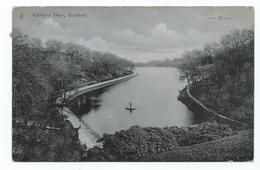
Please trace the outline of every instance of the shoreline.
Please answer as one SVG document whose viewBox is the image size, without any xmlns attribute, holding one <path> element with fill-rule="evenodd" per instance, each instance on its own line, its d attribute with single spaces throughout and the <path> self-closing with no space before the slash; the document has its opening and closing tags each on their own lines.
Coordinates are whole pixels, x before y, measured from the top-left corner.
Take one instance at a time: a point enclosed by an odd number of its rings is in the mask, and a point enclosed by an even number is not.
<svg viewBox="0 0 260 170">
<path fill-rule="evenodd" d="M 132 126 L 125 130 L 119 130 L 118 132 L 111 134 L 107 134 L 106 136 L 96 139 L 87 128 L 79 117 L 66 107 L 61 110 L 67 112 L 67 118 L 73 126 L 75 128 L 79 130 L 77 132 L 80 137 L 80 131 L 89 142 L 84 143 L 78 138 L 80 143 L 87 146 L 86 153 L 91 155 L 95 152 L 95 155 L 84 159 L 81 161 L 99 161 L 103 160 L 112 161 L 124 161 L 116 152 L 111 158 L 106 156 L 100 160 L 95 157 L 104 156 L 104 153 L 113 153 L 112 149 L 116 148 L 118 142 L 122 144 L 122 148 L 115 149 L 115 151 L 120 151 L 127 155 L 125 152 L 127 145 L 123 146 L 126 141 L 134 142 L 132 144 L 137 148 L 134 144 L 140 140 L 139 138 L 143 138 L 145 134 L 150 133 L 151 137 L 155 134 L 160 134 L 160 141 L 166 137 L 172 137 L 170 144 L 163 140 L 159 145 L 158 150 L 155 149 L 152 141 L 146 139 L 142 139 L 142 142 L 148 142 L 143 145 L 151 149 L 139 151 L 134 149 L 132 154 L 141 154 L 140 161 L 152 161 L 154 160 L 159 161 L 163 158 L 168 161 L 192 161 L 196 160 L 205 161 L 206 159 L 197 154 L 195 158 L 184 157 L 180 159 L 172 154 L 181 155 L 187 152 L 186 148 L 191 148 L 193 151 L 205 146 L 210 146 L 205 152 L 206 155 L 212 154 L 210 155 L 218 161 L 223 154 L 222 162 L 230 160 L 237 161 L 248 161 L 253 160 L 252 152 L 251 150 L 253 145 L 250 141 L 253 133 L 251 129 L 247 129 L 245 132 L 235 130 L 231 127 L 237 123 L 236 121 L 224 116 L 220 115 L 212 110 L 204 106 L 203 104 L 190 94 L 189 89 L 185 88 L 180 91 L 178 99 L 184 104 L 192 110 L 196 109 L 201 111 L 201 114 L 206 114 L 213 119 L 220 118 L 215 122 L 207 121 L 184 127 L 176 127 L 176 126 L 157 128 L 159 127 L 148 127 Z M 226 151 L 228 153 L 214 154 L 210 153 L 213 151 L 219 152 L 223 150 L 221 146 L 223 144 L 227 144 L 231 146 L 231 149 Z M 244 153 L 237 157 L 235 156 L 240 153 L 230 151 L 235 148 Z M 127 135 L 132 133 L 138 136 L 138 139 L 132 139 L 131 135 L 127 136 Z M 106 143 L 110 139 L 115 140 L 115 143 L 110 144 Z M 132 158 L 127 156 L 127 161 L 139 161 L 137 160 L 132 160 Z M 74 126 L 70 118 L 74 119 Z M 242 156 L 244 155 L 248 155 L 247 159 Z M 120 137 L 121 133 L 125 138 Z M 248 135 L 248 139 L 244 138 Z M 233 144 L 237 142 L 237 146 Z M 250 147 L 246 146 L 250 143 Z M 220 132 L 219 131 L 225 129 L 225 130 Z M 83 127 L 84 131 L 81 131 Z"/>
<path fill-rule="evenodd" d="M 87 123 L 83 120 L 82 120 L 72 112 L 69 108 L 65 107 L 63 107 L 60 112 L 66 117 L 66 121 L 67 120 L 70 122 L 74 129 L 77 129 L 78 137 L 78 139 L 77 139 L 82 145 L 86 145 L 87 147 L 87 149 L 89 149 L 95 146 L 98 146 L 99 144 L 97 142 L 98 139 L 94 137 L 91 133 L 91 130 L 93 129 L 89 129 L 89 124 L 87 127 L 86 125 Z M 81 133 L 79 133 L 79 130 L 83 132 Z M 83 138 L 85 138 L 84 142 L 83 139 Z"/>
<path fill-rule="evenodd" d="M 196 113 L 202 114 L 206 116 L 208 119 L 212 119 L 215 120 L 220 123 L 224 123 L 228 124 L 232 127 L 236 127 L 239 125 L 241 125 L 241 123 L 237 121 L 220 114 L 210 108 L 207 107 L 196 98 L 190 93 L 190 87 L 189 89 L 187 85 L 186 87 L 181 90 L 179 94 L 178 99 L 180 101 L 188 107 L 188 108 Z"/>
<path fill-rule="evenodd" d="M 135 77 L 136 75 L 137 77 L 137 73 L 132 73 L 132 74 L 125 76 L 117 78 L 111 80 L 105 81 L 91 85 L 87 85 L 83 87 L 80 87 L 70 91 L 66 92 L 65 96 L 66 100 L 70 101 L 79 96 L 88 92 L 89 92 L 103 88 L 119 83 L 123 81 L 125 81 Z M 60 103 L 61 96 L 57 99 L 57 103 Z"/>
<path fill-rule="evenodd" d="M 83 120 L 78 117 L 77 114 L 73 113 L 68 107 L 64 106 L 60 111 L 61 114 L 66 116 L 67 120 L 69 120 L 73 127 L 83 131 L 85 132 L 83 136 L 86 140 L 85 139 L 83 143 L 80 139 L 81 138 L 77 139 L 84 145 L 84 144 L 89 148 L 91 148 L 99 144 L 97 142 L 102 136 L 99 134 L 93 129 Z M 125 76 L 106 81 L 99 83 L 78 88 L 74 90 L 67 92 L 66 97 L 68 101 L 70 101 L 83 94 L 96 90 L 110 86 L 124 81 L 128 80 L 137 76 L 137 73 L 132 73 L 132 74 Z M 58 98 L 57 101 L 58 103 L 60 98 Z M 81 135 L 79 132 L 77 134 Z"/>
<path fill-rule="evenodd" d="M 251 148 L 252 144 L 249 139 L 244 139 L 245 135 L 231 127 L 237 127 L 239 122 L 219 114 L 213 110 L 205 106 L 197 99 L 192 95 L 187 87 L 186 87 L 180 91 L 178 99 L 190 109 L 200 114 L 204 114 L 210 118 L 210 119 L 204 122 L 197 123 L 189 126 L 181 127 L 172 126 L 167 128 L 131 126 L 126 130 L 120 130 L 116 133 L 110 134 L 97 138 L 93 135 L 92 128 L 85 125 L 85 122 L 68 108 L 64 106 L 61 111 L 67 118 L 67 119 L 77 131 L 79 140 L 81 144 L 87 146 L 86 153 L 91 155 L 94 152 L 98 158 L 105 153 L 113 153 L 114 148 L 116 148 L 118 141 L 122 147 L 114 150 L 119 151 L 127 155 L 127 153 L 124 153 L 128 144 L 125 147 L 124 142 L 129 141 L 134 143 L 130 144 L 137 148 L 139 147 L 134 144 L 144 137 L 141 142 L 145 141 L 144 146 L 151 149 L 139 151 L 133 150 L 131 151 L 135 154 L 141 154 L 140 160 L 144 160 L 149 161 L 154 160 L 159 161 L 162 157 L 169 161 L 181 161 L 171 154 L 175 153 L 176 155 L 188 152 L 184 148 L 191 148 L 195 150 L 204 146 L 211 145 L 205 153 L 206 155 L 211 154 L 212 150 L 219 152 L 223 150 L 220 146 L 227 141 L 231 148 L 239 148 L 243 154 L 248 155 L 249 159 L 248 160 L 241 156 L 238 158 L 235 157 L 236 153 L 235 154 L 228 150 L 222 161 L 226 161 L 230 160 L 237 161 L 247 161 L 253 159 Z M 126 76 L 121 78 L 99 83 L 89 88 L 84 87 L 79 89 L 80 91 L 74 92 L 72 98 L 74 98 L 84 93 L 101 88 L 118 83 L 136 76 L 136 74 L 131 74 L 130 76 Z M 144 134 L 150 134 L 153 139 L 153 133 L 160 135 L 160 140 L 164 139 L 165 137 L 172 138 L 170 143 L 162 140 L 157 151 L 152 141 L 146 139 Z M 105 160 L 113 161 L 118 160 L 123 161 L 116 153 L 111 160 L 109 157 L 104 158 Z M 95 157 L 91 156 L 84 161 L 96 161 Z M 132 139 L 131 135 L 126 136 L 131 133 L 137 135 L 139 139 Z M 248 128 L 246 134 L 250 134 L 250 140 L 253 132 Z M 194 160 L 203 160 L 204 158 L 197 155 Z M 105 142 L 115 139 L 115 143 L 109 144 Z M 213 157 L 219 159 L 220 154 L 212 154 Z M 132 161 L 138 161 L 136 160 L 132 160 L 132 158 L 127 156 L 127 160 Z M 246 144 L 250 144 L 249 148 L 245 150 Z M 184 157 L 183 159 L 192 160 L 194 159 Z M 233 145 L 237 141 L 239 146 Z M 125 138 L 121 138 L 120 134 L 126 137 Z M 220 132 L 223 128 L 225 130 Z M 211 121 L 212 119 L 217 121 Z"/>
</svg>

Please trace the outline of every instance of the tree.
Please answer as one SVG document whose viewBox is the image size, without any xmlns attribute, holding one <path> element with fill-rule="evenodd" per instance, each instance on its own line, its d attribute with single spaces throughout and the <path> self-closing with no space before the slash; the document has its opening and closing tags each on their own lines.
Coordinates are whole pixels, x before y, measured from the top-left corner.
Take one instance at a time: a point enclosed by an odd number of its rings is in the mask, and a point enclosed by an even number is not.
<svg viewBox="0 0 260 170">
<path fill-rule="evenodd" d="M 31 38 L 33 39 L 29 39 L 28 42 L 28 46 L 31 48 L 35 48 L 42 49 L 43 48 L 43 44 L 41 40 L 42 39 L 36 38 Z"/>
<path fill-rule="evenodd" d="M 28 44 L 28 37 L 24 35 L 18 30 L 14 30 L 12 35 L 13 41 L 13 122 L 15 126 L 16 121 L 16 117 L 23 118 L 25 124 L 27 124 L 28 118 L 36 114 L 40 114 L 39 109 L 44 103 L 44 94 L 43 96 L 45 90 L 38 80 L 34 72 L 37 66 L 36 60 L 34 56 L 38 54 L 39 50 L 35 50 L 30 48 Z"/>
<path fill-rule="evenodd" d="M 63 107 L 67 102 L 69 92 L 77 87 L 75 82 L 81 78 L 89 80 L 90 78 L 103 81 L 107 75 L 111 75 L 118 71 L 125 70 L 128 65 L 133 65 L 130 61 L 118 57 L 112 54 L 106 54 L 93 51 L 88 49 L 83 46 L 71 43 L 64 44 L 56 40 L 49 40 L 43 45 L 41 40 L 37 38 L 30 38 L 15 28 L 12 33 L 13 46 L 13 101 L 13 156 L 16 161 L 36 161 L 43 160 L 47 161 L 60 160 L 80 160 L 79 154 L 81 149 L 77 140 L 76 132 L 70 133 L 73 128 L 68 126 L 63 132 L 64 119 L 63 115 L 60 115 L 57 108 L 57 98 L 61 98 L 58 107 Z M 93 65 L 98 67 L 92 69 Z"/>
<path fill-rule="evenodd" d="M 61 41 L 55 40 L 49 40 L 45 42 L 46 49 L 50 51 L 60 52 L 63 48 L 64 50 L 64 45 Z"/>
</svg>

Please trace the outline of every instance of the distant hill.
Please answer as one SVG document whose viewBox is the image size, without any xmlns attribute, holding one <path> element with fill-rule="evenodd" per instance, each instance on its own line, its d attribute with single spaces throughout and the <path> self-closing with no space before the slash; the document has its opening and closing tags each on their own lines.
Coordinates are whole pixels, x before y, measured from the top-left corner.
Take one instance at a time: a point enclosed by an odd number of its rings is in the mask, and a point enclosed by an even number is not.
<svg viewBox="0 0 260 170">
<path fill-rule="evenodd" d="M 184 62 L 181 60 L 185 60 L 183 58 L 179 58 L 171 59 L 167 58 L 163 60 L 151 60 L 147 62 L 138 62 L 134 63 L 136 67 L 137 66 L 141 66 L 154 67 L 156 66 L 157 67 L 178 67 L 178 65 L 179 65 Z"/>
</svg>

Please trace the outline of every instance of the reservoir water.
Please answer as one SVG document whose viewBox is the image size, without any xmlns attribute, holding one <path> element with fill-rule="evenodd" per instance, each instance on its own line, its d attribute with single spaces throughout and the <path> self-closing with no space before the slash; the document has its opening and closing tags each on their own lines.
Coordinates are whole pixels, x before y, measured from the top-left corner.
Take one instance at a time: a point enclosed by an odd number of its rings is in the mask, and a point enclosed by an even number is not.
<svg viewBox="0 0 260 170">
<path fill-rule="evenodd" d="M 139 75 L 131 79 L 112 86 L 101 89 L 79 96 L 70 103 L 70 108 L 75 114 L 79 116 L 85 121 L 97 132 L 102 135 L 104 133 L 113 133 L 118 130 L 127 129 L 134 125 L 139 125 L 143 127 L 152 126 L 156 127 L 177 126 L 186 126 L 194 123 L 194 114 L 183 104 L 177 100 L 178 95 L 180 90 L 186 85 L 185 82 L 179 80 L 179 71 L 175 68 L 151 67 L 136 67 L 135 72 Z M 137 109 L 131 112 L 124 108 L 128 106 L 130 101 L 135 108 Z"/>
</svg>

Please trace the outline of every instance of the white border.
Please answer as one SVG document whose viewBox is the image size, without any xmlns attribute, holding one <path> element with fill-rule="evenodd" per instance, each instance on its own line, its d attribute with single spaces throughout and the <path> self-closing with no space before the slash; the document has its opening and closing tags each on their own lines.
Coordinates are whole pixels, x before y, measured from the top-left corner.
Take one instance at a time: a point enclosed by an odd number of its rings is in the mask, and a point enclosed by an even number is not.
<svg viewBox="0 0 260 170">
<path fill-rule="evenodd" d="M 122 170 L 143 169 L 159 169 L 164 170 L 171 169 L 183 169 L 216 170 L 225 168 L 232 169 L 260 169 L 259 127 L 258 121 L 260 124 L 259 113 L 260 109 L 259 96 L 259 75 L 260 71 L 258 55 L 259 56 L 259 33 L 257 32 L 259 29 L 259 22 L 255 22 L 255 37 L 256 41 L 255 50 L 255 154 L 253 162 L 241 163 L 18 163 L 12 162 L 11 155 L 11 92 L 12 88 L 11 84 L 12 80 L 11 75 L 11 67 L 12 63 L 11 58 L 11 38 L 8 36 L 11 31 L 11 26 L 12 8 L 16 6 L 255 6 L 255 21 L 259 21 L 259 6 L 256 0 L 207 0 L 209 1 L 201 0 L 192 1 L 182 0 L 141 0 L 99 0 L 87 1 L 85 2 L 81 0 L 27 0 L 7 0 L 0 3 L 0 32 L 1 36 L 0 40 L 1 42 L 0 47 L 1 51 L 0 56 L 0 79 L 1 77 L 0 89 L 1 99 L 0 104 L 1 108 L 0 127 L 0 169 L 7 170 L 20 169 L 33 170 L 38 169 L 42 170 L 61 169 L 79 169 L 77 170 L 86 169 L 111 169 L 115 170 L 118 169 Z"/>
</svg>

